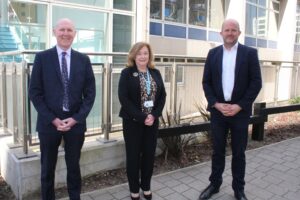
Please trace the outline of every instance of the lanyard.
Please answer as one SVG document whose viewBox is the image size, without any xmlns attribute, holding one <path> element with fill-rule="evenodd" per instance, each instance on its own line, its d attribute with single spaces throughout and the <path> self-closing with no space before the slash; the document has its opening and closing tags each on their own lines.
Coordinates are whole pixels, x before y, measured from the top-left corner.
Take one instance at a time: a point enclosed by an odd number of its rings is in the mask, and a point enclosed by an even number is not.
<svg viewBox="0 0 300 200">
<path fill-rule="evenodd" d="M 146 84 L 146 88 L 147 94 L 149 97 L 151 90 L 151 83 L 149 70 L 147 68 L 147 79 L 145 79 Z"/>
</svg>

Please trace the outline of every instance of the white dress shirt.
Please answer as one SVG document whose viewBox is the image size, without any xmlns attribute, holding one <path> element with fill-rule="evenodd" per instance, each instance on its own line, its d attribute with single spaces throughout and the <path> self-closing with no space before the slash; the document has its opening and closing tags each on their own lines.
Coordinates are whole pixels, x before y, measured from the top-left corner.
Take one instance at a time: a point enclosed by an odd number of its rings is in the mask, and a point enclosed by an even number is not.
<svg viewBox="0 0 300 200">
<path fill-rule="evenodd" d="M 234 88 L 235 72 L 236 58 L 238 45 L 238 41 L 230 50 L 226 49 L 223 44 L 223 51 L 222 70 L 222 84 L 224 97 L 225 101 L 230 101 L 232 96 L 233 86 Z"/>
<path fill-rule="evenodd" d="M 57 51 L 59 60 L 60 67 L 61 73 L 62 71 L 62 52 L 66 52 L 65 58 L 66 58 L 68 73 L 68 79 L 70 76 L 70 62 L 71 52 L 71 48 L 67 49 L 66 51 L 62 49 L 58 46 L 56 46 Z"/>
</svg>

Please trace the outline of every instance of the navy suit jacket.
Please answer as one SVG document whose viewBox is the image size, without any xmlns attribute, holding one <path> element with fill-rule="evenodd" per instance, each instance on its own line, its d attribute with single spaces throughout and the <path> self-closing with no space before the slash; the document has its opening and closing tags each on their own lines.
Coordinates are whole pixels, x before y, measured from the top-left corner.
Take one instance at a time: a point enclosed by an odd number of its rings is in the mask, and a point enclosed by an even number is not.
<svg viewBox="0 0 300 200">
<path fill-rule="evenodd" d="M 141 97 L 140 80 L 138 75 L 138 71 L 136 66 L 128 67 L 122 70 L 119 82 L 118 92 L 119 100 L 121 104 L 121 108 L 120 111 L 119 116 L 125 119 L 128 119 L 140 122 L 140 123 L 144 123 L 147 116 L 146 114 L 142 112 L 141 105 Z M 155 69 L 148 68 L 150 73 L 152 77 L 155 81 L 157 86 L 157 90 L 155 98 L 154 106 L 151 113 L 156 119 L 162 115 L 162 111 L 164 107 L 166 99 L 166 94 L 164 84 L 159 70 Z"/>
<path fill-rule="evenodd" d="M 52 122 L 56 117 L 63 119 L 64 114 L 62 109 L 63 93 L 63 85 L 61 75 L 59 60 L 56 47 L 40 52 L 36 54 L 30 80 L 29 91 L 29 96 L 38 113 L 36 130 L 39 132 L 51 132 L 56 131 L 56 129 Z M 69 86 L 70 86 L 69 91 L 70 116 L 74 118 L 78 122 L 72 127 L 71 131 L 83 132 L 86 131 L 86 119 L 93 105 L 95 97 L 95 79 L 89 57 L 72 49 L 71 52 Z"/>
<path fill-rule="evenodd" d="M 237 114 L 246 116 L 250 116 L 252 111 L 252 105 L 258 94 L 262 86 L 261 74 L 257 51 L 256 49 L 239 44 L 238 45 L 237 54 L 236 58 L 235 75 L 234 86 L 231 100 L 229 103 L 233 104 L 237 104 L 243 109 Z M 216 102 L 223 103 L 225 102 L 224 97 L 222 83 L 222 71 L 223 49 L 223 44 L 210 50 L 207 57 L 204 70 L 203 79 L 203 86 L 204 92 L 208 102 L 208 111 L 216 111 L 213 106 Z"/>
</svg>

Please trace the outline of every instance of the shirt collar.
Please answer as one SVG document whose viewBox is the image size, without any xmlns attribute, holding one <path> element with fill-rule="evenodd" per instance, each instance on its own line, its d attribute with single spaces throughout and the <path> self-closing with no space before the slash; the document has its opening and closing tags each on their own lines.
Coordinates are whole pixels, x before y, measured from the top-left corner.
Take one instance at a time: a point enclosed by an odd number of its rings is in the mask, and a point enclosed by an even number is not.
<svg viewBox="0 0 300 200">
<path fill-rule="evenodd" d="M 237 50 L 238 46 L 238 42 L 236 42 L 236 43 L 230 50 L 230 51 L 233 50 Z M 228 51 L 229 50 L 225 48 L 224 43 L 223 46 L 223 50 L 224 50 Z"/>
<path fill-rule="evenodd" d="M 65 54 L 70 56 L 71 52 L 71 48 L 70 48 L 66 50 L 61 49 L 57 44 L 56 46 L 57 52 L 59 56 L 63 53 L 61 52 L 65 52 L 67 53 Z"/>
</svg>

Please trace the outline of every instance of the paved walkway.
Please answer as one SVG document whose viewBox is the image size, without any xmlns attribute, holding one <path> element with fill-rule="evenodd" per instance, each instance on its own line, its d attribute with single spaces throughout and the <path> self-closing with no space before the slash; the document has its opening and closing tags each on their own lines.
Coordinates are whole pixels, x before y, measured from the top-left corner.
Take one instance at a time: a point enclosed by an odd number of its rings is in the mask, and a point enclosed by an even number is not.
<svg viewBox="0 0 300 200">
<path fill-rule="evenodd" d="M 249 200 L 300 200 L 300 137 L 263 147 L 258 149 L 247 151 L 246 187 L 245 192 Z M 210 168 L 211 162 L 205 163 L 159 175 L 153 177 L 152 182 L 153 200 L 197 200 L 200 193 L 208 184 L 208 177 L 210 173 Z M 127 183 L 109 188 L 82 194 L 82 200 L 130 200 Z M 231 157 L 227 157 L 227 162 L 223 178 L 224 180 L 219 193 L 215 195 L 210 199 L 227 200 L 234 200 L 233 192 L 231 188 L 231 183 L 232 179 L 231 174 L 230 163 Z"/>
</svg>

